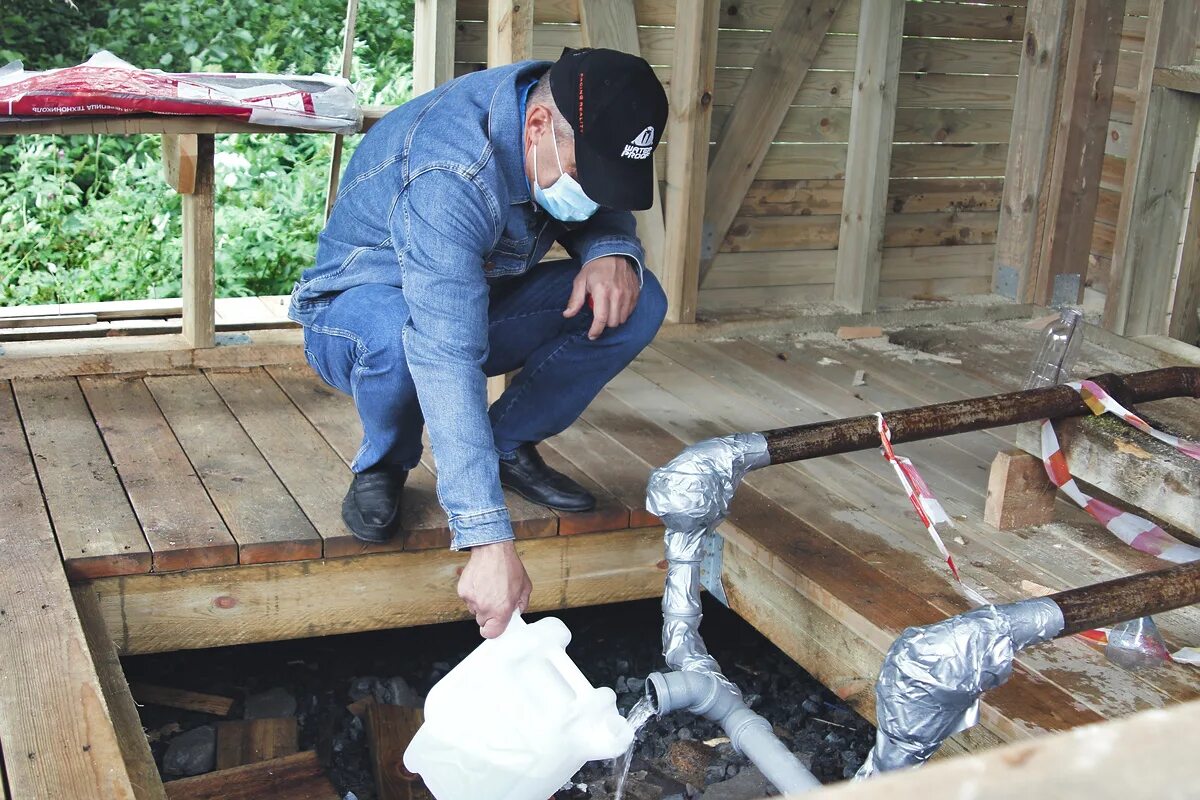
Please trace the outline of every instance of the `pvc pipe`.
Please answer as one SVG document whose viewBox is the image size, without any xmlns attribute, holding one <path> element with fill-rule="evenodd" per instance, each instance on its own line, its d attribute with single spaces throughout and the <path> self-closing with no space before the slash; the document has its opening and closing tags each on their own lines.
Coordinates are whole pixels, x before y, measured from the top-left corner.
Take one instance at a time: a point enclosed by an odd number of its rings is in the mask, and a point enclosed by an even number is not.
<svg viewBox="0 0 1200 800">
<path fill-rule="evenodd" d="M 748 707 L 734 689 L 711 672 L 676 671 L 668 673 L 654 673 L 649 676 L 646 689 L 653 701 L 656 714 L 660 716 L 676 710 L 685 709 L 718 723 L 728 735 L 735 750 L 745 755 L 779 791 L 785 794 L 796 794 L 820 787 L 820 783 L 775 735 L 769 722 Z"/>
</svg>

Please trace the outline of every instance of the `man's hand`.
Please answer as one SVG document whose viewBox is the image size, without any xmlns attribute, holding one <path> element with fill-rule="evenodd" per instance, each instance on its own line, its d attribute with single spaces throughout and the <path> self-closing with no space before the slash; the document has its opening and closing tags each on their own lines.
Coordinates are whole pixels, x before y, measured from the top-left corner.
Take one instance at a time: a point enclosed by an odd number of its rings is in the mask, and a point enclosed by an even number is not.
<svg viewBox="0 0 1200 800">
<path fill-rule="evenodd" d="M 483 638 L 495 638 L 504 632 L 515 610 L 523 611 L 527 608 L 532 587 L 531 581 L 515 549 L 514 541 L 472 547 L 468 563 L 462 572 L 458 585 L 458 594 L 475 617 Z"/>
<path fill-rule="evenodd" d="M 594 319 L 588 333 L 589 339 L 595 340 L 608 327 L 617 327 L 627 320 L 635 307 L 640 290 L 639 282 L 636 270 L 624 256 L 604 256 L 593 260 L 584 265 L 575 279 L 569 303 L 563 315 L 568 318 L 574 317 L 583 307 L 588 295 L 592 297 Z"/>
</svg>

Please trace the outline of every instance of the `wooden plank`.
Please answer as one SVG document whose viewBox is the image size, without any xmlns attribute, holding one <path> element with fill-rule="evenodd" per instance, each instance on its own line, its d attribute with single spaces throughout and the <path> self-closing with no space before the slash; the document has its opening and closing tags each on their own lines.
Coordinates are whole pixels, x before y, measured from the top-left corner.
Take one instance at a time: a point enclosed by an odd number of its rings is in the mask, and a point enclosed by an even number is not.
<svg viewBox="0 0 1200 800">
<path fill-rule="evenodd" d="M 77 314 L 71 315 L 53 316 L 49 317 L 43 316 L 6 316 L 0 317 L 0 330 L 18 328 L 61 326 L 68 327 L 92 325 L 98 321 L 94 314 Z"/>
<path fill-rule="evenodd" d="M 564 474 L 581 485 L 597 499 L 595 508 L 587 512 L 558 512 L 558 535 L 568 535 L 623 530 L 629 527 L 630 509 L 612 493 L 583 472 L 549 443 L 540 443 L 537 450 L 550 467 Z M 656 524 L 652 521 L 644 524 Z"/>
<path fill-rule="evenodd" d="M 193 191 L 183 196 L 182 204 L 183 224 L 182 332 L 185 339 L 195 348 L 211 348 L 215 342 L 215 258 L 214 209 L 213 205 L 214 183 L 214 138 L 211 133 L 197 136 L 195 174 Z"/>
<path fill-rule="evenodd" d="M 1184 226 L 1183 210 L 1191 192 L 1190 176 L 1196 131 L 1200 116 L 1200 101 L 1191 96 L 1153 85 L 1154 68 L 1191 63 L 1200 31 L 1200 7 L 1193 3 L 1170 3 L 1154 0 L 1138 82 L 1138 98 L 1130 140 L 1131 155 L 1127 162 L 1104 314 L 1104 327 L 1124 335 L 1158 334 L 1166 332 L 1166 317 L 1179 243 Z"/>
<path fill-rule="evenodd" d="M 459 573 L 468 555 L 440 549 L 415 552 L 385 553 L 324 560 L 97 579 L 88 584 L 97 592 L 107 627 L 123 655 L 338 634 L 470 619 L 456 592 Z M 518 541 L 517 549 L 534 584 L 530 610 L 537 611 L 617 602 L 661 596 L 663 581 L 661 526 L 609 533 L 562 536 Z"/>
<path fill-rule="evenodd" d="M 198 149 L 198 139 L 196 134 L 163 134 L 161 143 L 164 174 L 167 184 L 178 193 L 185 195 L 195 192 Z"/>
<path fill-rule="evenodd" d="M 447 520 L 436 499 L 435 476 L 422 464 L 410 472 L 404 489 L 401 524 L 402 534 L 385 543 L 369 544 L 356 539 L 344 525 L 339 527 L 330 520 L 322 529 L 326 557 L 337 557 L 413 548 L 448 546 L 450 534 Z M 352 399 L 323 383 L 308 366 L 296 367 L 268 367 L 267 371 L 348 468 L 353 461 L 362 441 L 362 428 Z M 329 502 L 336 487 L 325 486 L 314 502 Z M 315 442 L 309 437 L 308 447 L 319 453 Z M 340 500 L 336 506 L 340 517 Z"/>
<path fill-rule="evenodd" d="M 707 0 L 698 11 L 679 6 L 676 32 L 676 66 L 678 78 L 670 83 L 670 108 L 666 136 L 678 144 L 666 157 L 666 214 L 661 282 L 668 299 L 667 320 L 678 323 L 694 323 L 699 284 L 708 179 L 707 167 L 711 126 L 711 104 L 718 33 L 715 17 L 720 3 Z"/>
<path fill-rule="evenodd" d="M 99 678 L 64 574 L 12 392 L 7 384 L 0 384 L 0 517 L 5 523 L 0 535 L 6 554 L 0 566 L 0 737 L 6 752 L 5 771 L 9 789 L 14 798 L 119 798 L 131 800 L 136 796 Z"/>
<path fill-rule="evenodd" d="M 216 724 L 217 746 L 215 767 L 217 771 L 292 755 L 298 751 L 298 727 L 296 717 L 281 717 L 243 720 L 225 721 Z"/>
<path fill-rule="evenodd" d="M 923 769 L 886 774 L 865 782 L 846 782 L 819 793 L 830 800 L 949 800 L 959 797 L 962 785 L 971 785 L 976 800 L 996 800 L 1043 795 L 1051 785 L 1057 800 L 1091 800 L 1098 797 L 1156 797 L 1185 796 L 1177 790 L 1192 781 L 1195 767 L 1191 760 L 1191 739 L 1200 720 L 1200 702 L 1193 702 L 1164 711 L 1148 711 L 1129 718 L 1102 723 L 961 758 L 947 759 Z M 1099 750 L 1123 755 L 1110 769 L 1096 770 L 1092 759 Z"/>
<path fill-rule="evenodd" d="M 415 0 L 414 10 L 413 65 L 413 95 L 420 95 L 453 78 L 455 21 L 455 0 Z M 486 16 L 486 5 L 482 10 Z"/>
<path fill-rule="evenodd" d="M 1040 0 L 1034 4 L 1026 18 L 1025 40 L 1014 105 L 995 265 L 993 286 L 997 293 L 1024 302 L 1031 294 L 1040 241 L 1039 227 L 1056 131 L 1058 90 L 1063 63 L 1063 48 L 1070 31 L 1071 19 L 1066 0 Z"/>
<path fill-rule="evenodd" d="M 533 49 L 533 10 L 535 3 L 531 0 L 488 0 L 488 12 L 486 30 L 486 60 L 489 66 L 495 67 L 535 57 Z M 474 60 L 466 57 L 461 41 L 455 47 L 456 59 Z M 460 41 L 466 26 L 458 25 L 456 31 Z M 550 60 L 555 60 L 560 53 L 556 52 Z"/>
<path fill-rule="evenodd" d="M 237 563 L 237 545 L 194 472 L 174 434 L 142 381 L 100 377 L 87 377 L 80 380 L 82 389 L 152 551 L 155 571 L 166 571 Z"/>
<path fill-rule="evenodd" d="M 816 57 L 840 0 L 805 0 L 785 6 L 767 41 L 763 41 L 753 62 L 754 68 L 739 94 L 731 119 L 713 156 L 704 206 L 706 228 L 711 230 L 711 242 L 722 241 L 746 193 L 771 149 L 771 141 L 786 113 L 786 102 L 797 93 Z M 698 275 L 701 284 L 711 268 L 715 252 L 703 254 Z M 718 47 L 718 64 L 721 51 Z"/>
<path fill-rule="evenodd" d="M 127 115 L 116 117 L 91 117 L 59 118 L 25 121 L 0 121 L 0 135 L 54 134 L 59 135 L 86 134 L 117 135 L 168 134 L 175 135 L 200 134 L 251 133 L 320 134 L 327 135 L 327 131 L 304 130 L 293 127 L 261 125 L 228 116 Z M 363 106 L 362 132 L 368 129 L 395 106 Z"/>
<path fill-rule="evenodd" d="M 228 716 L 235 701 L 234 698 L 139 682 L 129 685 L 132 696 L 137 703 L 144 705 L 153 705 L 224 717 Z"/>
<path fill-rule="evenodd" d="M 1171 311 L 1167 332 L 1169 336 L 1190 345 L 1200 345 L 1200 173 L 1193 177 L 1190 201 L 1180 253 L 1178 275 L 1176 279 Z"/>
<path fill-rule="evenodd" d="M 1192 65 L 1156 67 L 1153 73 L 1153 85 L 1184 92 L 1195 94 L 1200 93 L 1200 66 Z"/>
<path fill-rule="evenodd" d="M 372 702 L 367 705 L 366 732 L 372 770 L 379 800 L 430 800 L 431 796 L 418 776 L 408 771 L 403 765 L 403 754 L 423 722 L 424 716 L 421 709 L 381 704 Z"/>
<path fill-rule="evenodd" d="M 845 184 L 834 285 L 834 300 L 851 311 L 861 313 L 874 310 L 878 301 L 891 150 L 896 109 L 896 94 L 906 0 L 889 0 L 885 3 L 867 4 L 860 12 L 854 98 L 852 104 L 850 137 L 847 154 Z"/>
<path fill-rule="evenodd" d="M 635 14 L 634 0 L 579 0 L 579 14 L 584 46 L 613 49 L 640 56 L 640 46 L 638 38 L 638 21 Z M 656 274 L 663 275 L 665 236 L 663 209 L 658 182 L 653 185 L 652 204 L 650 208 L 633 212 L 637 226 L 637 234 L 645 250 L 646 263 Z"/>
<path fill-rule="evenodd" d="M 260 368 L 246 372 L 210 372 L 207 377 L 270 466 L 325 542 L 351 537 L 341 517 L 340 506 L 352 475 L 347 465 L 269 375 Z"/>
<path fill-rule="evenodd" d="M 895 215 L 913 213 L 995 211 L 999 210 L 1003 179 L 940 178 L 936 179 L 893 179 L 889 181 L 888 207 L 892 215 L 888 221 L 893 223 Z M 752 185 L 738 212 L 738 218 L 761 216 L 807 216 L 840 214 L 844 183 L 836 180 L 756 181 Z"/>
<path fill-rule="evenodd" d="M 642 467 L 632 454 L 583 420 L 578 420 L 570 427 L 546 442 L 550 447 L 619 499 L 628 510 L 631 527 L 648 527 L 661 524 L 660 520 L 645 509 L 649 470 Z"/>
<path fill-rule="evenodd" d="M 1078 221 L 1095 218 L 1110 117 L 1120 35 L 1120 21 L 1124 14 L 1125 0 L 1099 0 L 1075 5 L 1067 47 L 1067 60 L 1059 90 L 1058 131 L 1048 166 L 1049 178 L 1045 200 L 1044 241 L 1037 251 L 1030 300 L 1041 304 L 1057 306 L 1082 303 L 1090 248 L 1090 231 Z"/>
<path fill-rule="evenodd" d="M 13 385 L 44 496 L 69 578 L 82 578 L 148 572 L 152 561 L 151 552 L 75 379 L 17 380 Z"/>
<path fill-rule="evenodd" d="M 321 538 L 213 387 L 202 374 L 163 377 L 147 377 L 145 382 L 210 498 L 238 545 L 239 562 L 244 564 L 319 558 L 322 554 Z"/>
<path fill-rule="evenodd" d="M 112 721 L 134 794 L 137 800 L 165 800 L 165 791 L 152 753 L 114 645 L 105 627 L 95 595 L 87 589 L 75 589 L 73 593 L 74 601 Z"/>
<path fill-rule="evenodd" d="M 306 751 L 292 755 L 169 782 L 165 785 L 169 800 L 257 800 L 264 797 L 283 798 L 290 800 L 336 800 L 339 796 L 321 767 L 315 751 Z"/>
</svg>

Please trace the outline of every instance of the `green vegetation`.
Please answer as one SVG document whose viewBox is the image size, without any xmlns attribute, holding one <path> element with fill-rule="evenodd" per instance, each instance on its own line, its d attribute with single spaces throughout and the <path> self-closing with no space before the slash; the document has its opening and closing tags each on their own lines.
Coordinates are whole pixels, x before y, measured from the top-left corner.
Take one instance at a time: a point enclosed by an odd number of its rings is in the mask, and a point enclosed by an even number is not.
<svg viewBox="0 0 1200 800">
<path fill-rule="evenodd" d="M 180 199 L 164 184 L 157 136 L 0 137 L 0 305 L 179 296 L 180 288 Z M 336 74 L 339 67 L 345 0 L 99 0 L 72 7 L 48 0 L 12 0 L 0 6 L 0 64 L 21 59 L 28 70 L 76 65 L 103 48 L 138 66 L 177 71 L 281 72 Z M 332 139 L 329 135 L 226 135 L 217 139 L 216 173 L 217 295 L 287 294 L 300 271 L 312 262 L 322 214 Z M 362 104 L 393 104 L 405 101 L 411 93 L 412 0 L 364 0 L 360 7 L 353 79 Z M 346 159 L 356 139 L 348 138 Z"/>
</svg>

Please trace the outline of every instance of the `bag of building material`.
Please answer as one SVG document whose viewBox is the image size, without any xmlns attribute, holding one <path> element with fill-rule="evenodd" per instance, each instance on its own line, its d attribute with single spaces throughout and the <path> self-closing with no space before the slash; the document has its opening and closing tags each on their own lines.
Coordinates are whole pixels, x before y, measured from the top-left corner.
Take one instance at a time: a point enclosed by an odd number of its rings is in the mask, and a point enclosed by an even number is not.
<svg viewBox="0 0 1200 800">
<path fill-rule="evenodd" d="M 362 115 L 350 83 L 341 77 L 258 74 L 172 73 L 137 68 L 106 51 L 100 51 L 79 66 L 36 72 L 25 71 L 21 62 L 12 62 L 0 69 L 0 119 L 22 120 L 85 116 L 109 116 L 141 114 L 225 116 L 256 124 L 338 133 L 353 133 L 359 129 Z"/>
</svg>

